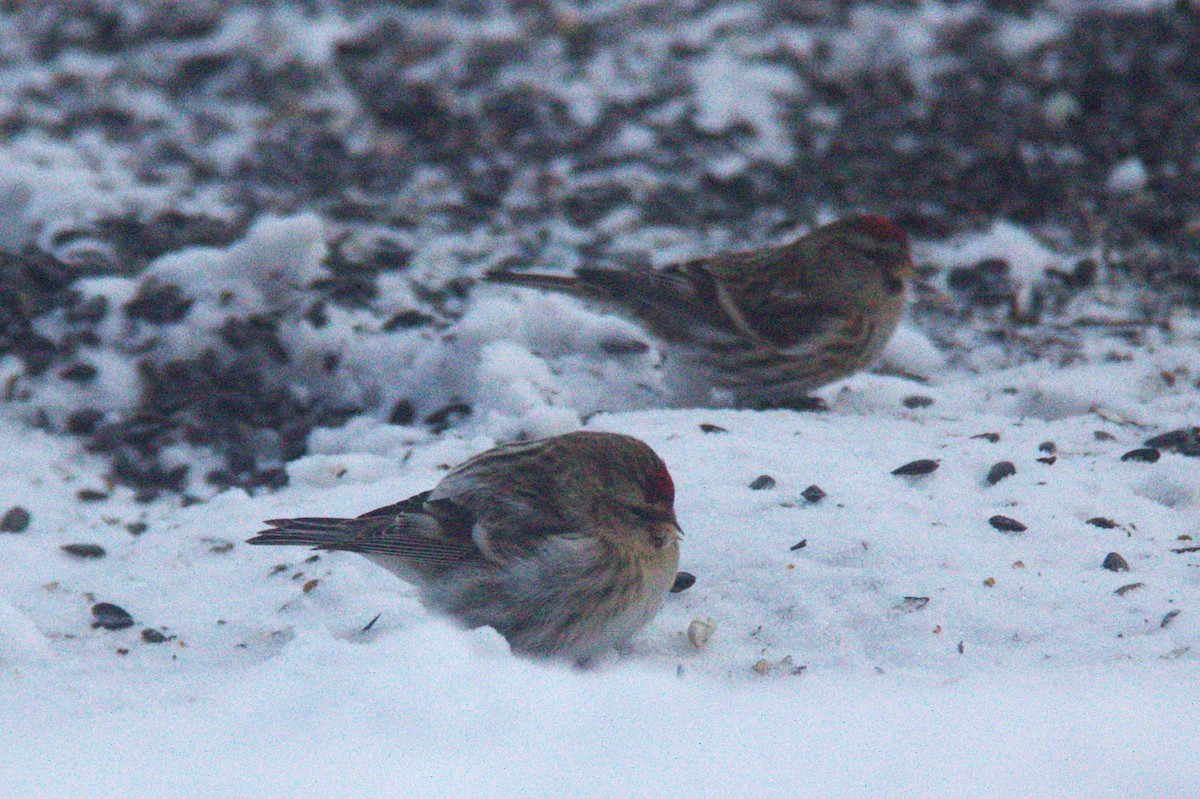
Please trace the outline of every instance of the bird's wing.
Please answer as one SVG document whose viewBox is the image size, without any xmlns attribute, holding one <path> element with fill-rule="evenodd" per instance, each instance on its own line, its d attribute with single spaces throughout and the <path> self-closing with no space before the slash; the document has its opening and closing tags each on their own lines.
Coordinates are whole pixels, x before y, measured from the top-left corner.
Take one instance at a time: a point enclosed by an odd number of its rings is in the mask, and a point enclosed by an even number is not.
<svg viewBox="0 0 1200 799">
<path fill-rule="evenodd" d="M 394 556 L 427 565 L 449 565 L 481 556 L 468 531 L 462 529 L 462 520 L 452 514 L 426 512 L 424 501 L 426 492 L 402 502 L 374 510 L 353 519 L 310 517 L 268 520 L 269 529 L 261 531 L 246 542 L 257 545 L 307 545 L 319 549 Z"/>
</svg>

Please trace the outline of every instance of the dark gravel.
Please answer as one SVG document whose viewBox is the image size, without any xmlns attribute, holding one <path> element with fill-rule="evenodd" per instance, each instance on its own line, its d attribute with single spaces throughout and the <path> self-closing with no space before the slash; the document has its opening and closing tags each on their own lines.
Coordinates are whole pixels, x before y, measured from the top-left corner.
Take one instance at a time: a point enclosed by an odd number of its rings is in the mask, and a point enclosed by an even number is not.
<svg viewBox="0 0 1200 799">
<path fill-rule="evenodd" d="M 380 275 L 403 276 L 413 283 L 414 307 L 381 319 L 393 329 L 442 330 L 466 309 L 473 273 L 432 280 L 409 272 L 416 239 L 429 233 L 497 231 L 519 264 L 554 267 L 564 245 L 595 263 L 621 263 L 646 256 L 594 223 L 615 211 L 633 211 L 641 224 L 711 235 L 741 247 L 770 242 L 781 230 L 815 223 L 818 213 L 867 210 L 891 215 L 919 239 L 939 239 L 1009 219 L 1065 247 L 1102 248 L 1116 275 L 1177 301 L 1200 305 L 1200 198 L 1193 165 L 1200 137 L 1200 17 L 1191 2 L 1163 3 L 1144 10 L 1084 8 L 1071 16 L 1046 0 L 983 3 L 935 31 L 932 58 L 909 64 L 884 37 L 859 63 L 837 58 L 856 5 L 910 10 L 909 2 L 763 3 L 734 18 L 724 36 L 763 43 L 745 63 L 789 70 L 800 90 L 782 100 L 778 122 L 791 159 L 765 158 L 756 147 L 766 134 L 747 121 L 710 130 L 695 111 L 694 69 L 729 43 L 689 35 L 713 5 L 654 2 L 556 12 L 544 3 L 513 3 L 514 35 L 470 39 L 489 6 L 473 2 L 395 4 L 365 0 L 303 5 L 315 26 L 336 10 L 352 23 L 325 63 L 282 49 L 224 44 L 217 34 L 231 11 L 262 7 L 247 0 L 185 3 L 57 1 L 0 5 L 10 38 L 0 53 L 0 129 L 8 140 L 107 141 L 136 165 L 140 189 L 176 185 L 181 197 L 213 191 L 227 198 L 232 213 L 219 219 L 183 203 L 102 213 L 84 225 L 70 219 L 43 219 L 0 255 L 0 352 L 20 359 L 26 380 L 99 381 L 104 366 L 80 355 L 113 315 L 148 334 L 180 322 L 195 302 L 178 286 L 146 280 L 123 308 L 84 298 L 73 284 L 82 277 L 140 274 L 154 258 L 191 246 L 228 246 L 263 214 L 313 211 L 330 222 L 329 278 L 312 287 L 304 318 L 319 329 L 335 307 L 373 310 Z M 369 409 L 346 401 L 291 358 L 271 314 L 233 318 L 211 350 L 182 362 L 134 351 L 144 388 L 135 410 L 105 414 L 81 405 L 59 421 L 31 407 L 30 420 L 80 436 L 111 459 L 113 480 L 135 487 L 144 502 L 200 479 L 219 487 L 276 488 L 287 482 L 282 464 L 304 453 L 308 434 Z M 511 80 L 513 74 L 577 76 L 605 55 L 628 68 L 629 88 L 601 98 L 594 114 L 575 114 L 564 98 L 536 80 Z M 1011 265 L 985 258 L 949 276 L 965 315 L 1012 307 Z M 1005 50 L 1001 31 L 1042 11 L 1063 18 L 1062 32 L 1027 50 Z M 431 412 L 392 400 L 389 419 L 442 432 L 470 417 L 467 403 Z M 1097 265 L 1085 259 L 1053 275 L 1041 296 L 1061 298 L 1091 288 Z M 224 464 L 202 475 L 163 457 L 178 442 L 209 447 Z M 1133 194 L 1108 186 L 1113 168 L 1136 157 L 1150 178 Z M 789 50 L 783 33 L 801 25 L 814 44 L 809 53 Z M 1014 322 L 1034 325 L 1054 309 L 1048 298 Z M 648 147 L 617 146 L 626 130 L 646 131 Z M 0 199 L 11 219 L 20 194 L 3 187 Z M 615 356 L 640 353 L 641 342 L 612 342 Z M 715 175 L 712 164 L 741 158 L 739 168 Z M 341 369 L 334 354 L 324 363 L 331 386 Z M 56 314 L 63 323 L 53 335 L 37 322 Z M 1198 452 L 1194 432 L 1176 451 Z M 104 65 L 95 71 L 71 67 L 83 59 Z M 416 210 L 401 197 L 429 199 Z"/>
</svg>

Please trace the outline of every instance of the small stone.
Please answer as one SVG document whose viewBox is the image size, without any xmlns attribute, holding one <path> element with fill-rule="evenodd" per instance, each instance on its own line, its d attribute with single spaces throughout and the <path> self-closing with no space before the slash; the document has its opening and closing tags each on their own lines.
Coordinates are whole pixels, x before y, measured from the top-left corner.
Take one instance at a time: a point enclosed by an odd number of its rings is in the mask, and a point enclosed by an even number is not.
<svg viewBox="0 0 1200 799">
<path fill-rule="evenodd" d="M 302 587 L 302 592 L 306 594 L 311 593 L 319 584 L 320 580 L 315 578 L 307 581 Z"/>
<path fill-rule="evenodd" d="M 807 546 L 807 539 L 801 539 L 800 541 L 790 547 L 789 546 L 789 551 L 799 551 Z"/>
<path fill-rule="evenodd" d="M 774 488 L 776 484 L 775 480 L 771 475 L 763 474 L 754 479 L 749 485 L 749 489 L 754 490 L 765 490 Z"/>
<path fill-rule="evenodd" d="M 103 491 L 92 489 L 80 489 L 76 495 L 78 500 L 82 502 L 97 502 L 107 500 L 110 496 Z"/>
<path fill-rule="evenodd" d="M 1057 455 L 1051 455 L 1053 456 L 1040 457 L 1035 460 L 1046 465 L 1053 465 L 1057 460 Z"/>
<path fill-rule="evenodd" d="M 681 571 L 676 574 L 673 585 L 669 589 L 671 593 L 680 593 L 687 590 L 694 585 L 696 581 L 696 577 L 690 573 Z"/>
<path fill-rule="evenodd" d="M 901 400 L 904 407 L 910 409 L 916 409 L 928 407 L 934 404 L 934 399 L 930 397 L 922 395 L 910 395 Z"/>
<path fill-rule="evenodd" d="M 696 618 L 689 623 L 686 634 L 689 641 L 696 649 L 701 649 L 708 641 L 716 630 L 716 626 L 712 619 L 704 619 Z"/>
<path fill-rule="evenodd" d="M 926 475 L 936 471 L 939 466 L 939 461 L 931 459 L 919 459 L 907 463 L 893 470 L 890 474 L 904 476 L 915 476 Z"/>
<path fill-rule="evenodd" d="M 1115 572 L 1123 572 L 1130 571 L 1130 567 L 1125 558 L 1118 553 L 1114 552 L 1110 552 L 1104 559 L 1102 566 L 1104 569 Z"/>
<path fill-rule="evenodd" d="M 148 523 L 141 521 L 132 522 L 125 525 L 125 529 L 132 535 L 139 536 L 148 530 Z"/>
<path fill-rule="evenodd" d="M 727 429 L 718 425 L 709 423 L 702 423 L 698 426 L 702 432 L 707 434 L 720 433 L 728 433 Z"/>
<path fill-rule="evenodd" d="M 761 659 L 752 665 L 752 671 L 759 676 L 765 676 L 771 673 L 772 667 L 771 663 L 765 659 Z"/>
<path fill-rule="evenodd" d="M 1041 452 L 1048 454 L 1054 454 L 1056 451 L 1056 444 L 1052 441 L 1046 441 L 1039 444 L 1038 449 Z"/>
<path fill-rule="evenodd" d="M 1144 587 L 1144 583 L 1140 582 L 1136 582 L 1121 586 L 1114 591 L 1115 594 L 1122 597 L 1134 590 Z"/>
<path fill-rule="evenodd" d="M 121 607 L 111 603 L 101 602 L 92 606 L 91 610 L 94 620 L 92 624 L 92 628 L 103 628 L 109 630 L 120 630 L 133 626 L 134 621 L 131 615 Z"/>
<path fill-rule="evenodd" d="M 158 630 L 151 628 L 144 628 L 141 633 L 141 637 L 144 642 L 152 644 L 157 644 L 166 642 L 169 638 L 165 634 Z"/>
<path fill-rule="evenodd" d="M 996 586 L 996 579 L 993 577 L 989 577 L 983 580 L 983 585 L 990 588 Z"/>
<path fill-rule="evenodd" d="M 28 510 L 21 506 L 12 506 L 0 519 L 0 532 L 9 533 L 18 533 L 23 532 L 28 528 L 31 521 L 31 515 Z"/>
<path fill-rule="evenodd" d="M 1170 610 L 1162 618 L 1160 622 L 1160 628 L 1166 628 L 1176 617 L 1180 615 L 1181 610 L 1177 609 Z"/>
<path fill-rule="evenodd" d="M 1157 462 L 1161 456 L 1160 450 L 1150 447 L 1144 447 L 1129 451 L 1121 456 L 1121 461 L 1132 461 L 1150 463 Z"/>
<path fill-rule="evenodd" d="M 991 443 L 998 443 L 1001 437 L 999 433 L 993 432 L 987 432 L 985 433 L 978 434 L 971 436 L 971 440 L 978 439 L 985 440 Z"/>
<path fill-rule="evenodd" d="M 1087 520 L 1085 523 L 1102 529 L 1113 529 L 1118 526 L 1116 522 L 1108 518 L 1102 517 L 1094 517 Z"/>
<path fill-rule="evenodd" d="M 1016 520 L 1006 516 L 997 514 L 989 518 L 989 524 L 1000 531 L 1007 532 L 1023 532 L 1028 529 L 1026 525 Z"/>
<path fill-rule="evenodd" d="M 1095 441 L 1115 441 L 1116 437 L 1112 434 L 1103 430 L 1097 430 L 1093 433 Z"/>
<path fill-rule="evenodd" d="M 1182 554 L 1197 552 L 1200 552 L 1200 546 L 1188 546 L 1186 547 L 1178 548 L 1174 548 L 1171 550 L 1173 553 Z"/>
<path fill-rule="evenodd" d="M 62 545 L 60 549 L 68 554 L 81 559 L 97 559 L 105 557 L 106 553 L 105 549 L 100 545 L 92 543 L 74 543 Z"/>
<path fill-rule="evenodd" d="M 807 487 L 800 495 L 807 501 L 811 503 L 817 503 L 827 495 L 825 491 L 818 486 L 814 484 Z"/>
<path fill-rule="evenodd" d="M 892 609 L 902 613 L 909 613 L 921 610 L 929 604 L 931 598 L 922 596 L 906 596 L 897 604 Z"/>
<path fill-rule="evenodd" d="M 1015 465 L 1009 461 L 996 462 L 989 470 L 985 480 L 991 485 L 994 485 L 1006 478 L 1016 474 Z"/>
</svg>

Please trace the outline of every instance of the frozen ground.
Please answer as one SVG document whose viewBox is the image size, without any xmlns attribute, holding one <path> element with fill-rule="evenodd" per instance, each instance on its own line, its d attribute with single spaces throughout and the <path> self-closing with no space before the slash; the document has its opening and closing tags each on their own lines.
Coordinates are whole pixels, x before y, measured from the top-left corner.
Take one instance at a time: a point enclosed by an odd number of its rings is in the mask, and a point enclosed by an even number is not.
<svg viewBox="0 0 1200 799">
<path fill-rule="evenodd" d="M 1200 441 L 1125 458 L 1155 436 L 1200 425 L 1199 200 L 1195 191 L 1200 21 L 1190 3 L 444 3 L 127 3 L 9 4 L 0 14 L 0 517 L 0 797 L 196 796 L 1200 797 Z M 583 426 L 637 434 L 662 454 L 675 476 L 690 590 L 672 596 L 632 650 L 586 671 L 516 659 L 493 631 L 462 631 L 422 610 L 406 586 L 357 557 L 242 545 L 267 517 L 358 513 L 431 487 L 448 467 L 500 441 Z M 655 348 L 635 326 L 564 299 L 472 284 L 484 268 L 671 260 L 781 240 L 819 222 L 859 209 L 894 215 L 912 232 L 922 287 L 880 370 L 821 390 L 824 412 L 678 408 Z M 92 626 L 101 602 L 132 615 L 124 630 Z M 938 464 L 922 476 L 891 473 L 920 459 Z"/>
</svg>

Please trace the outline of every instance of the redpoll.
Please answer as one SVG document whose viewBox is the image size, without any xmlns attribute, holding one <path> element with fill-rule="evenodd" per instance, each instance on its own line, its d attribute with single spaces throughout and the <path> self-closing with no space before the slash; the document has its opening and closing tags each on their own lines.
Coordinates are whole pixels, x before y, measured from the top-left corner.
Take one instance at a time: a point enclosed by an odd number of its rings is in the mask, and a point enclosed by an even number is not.
<svg viewBox="0 0 1200 799">
<path fill-rule="evenodd" d="M 298 545 L 359 553 L 414 585 L 427 606 L 472 627 L 491 626 L 507 639 L 514 651 L 528 655 L 558 657 L 581 663 L 629 640 L 655 616 L 676 576 L 680 533 L 673 510 L 674 486 L 666 466 L 647 444 L 626 435 L 587 431 L 500 446 L 474 457 L 451 471 L 431 490 L 352 519 L 306 518 L 274 520 L 247 543 Z"/>
<path fill-rule="evenodd" d="M 685 362 L 700 369 L 717 388 L 731 391 L 740 403 L 755 405 L 786 405 L 801 399 L 807 391 L 864 369 L 877 359 L 901 318 L 912 265 L 906 232 L 881 216 L 853 216 L 818 228 L 790 244 L 700 259 L 656 269 L 578 268 L 572 276 L 500 271 L 484 275 L 492 282 L 563 292 L 607 303 L 644 326 Z"/>
</svg>

